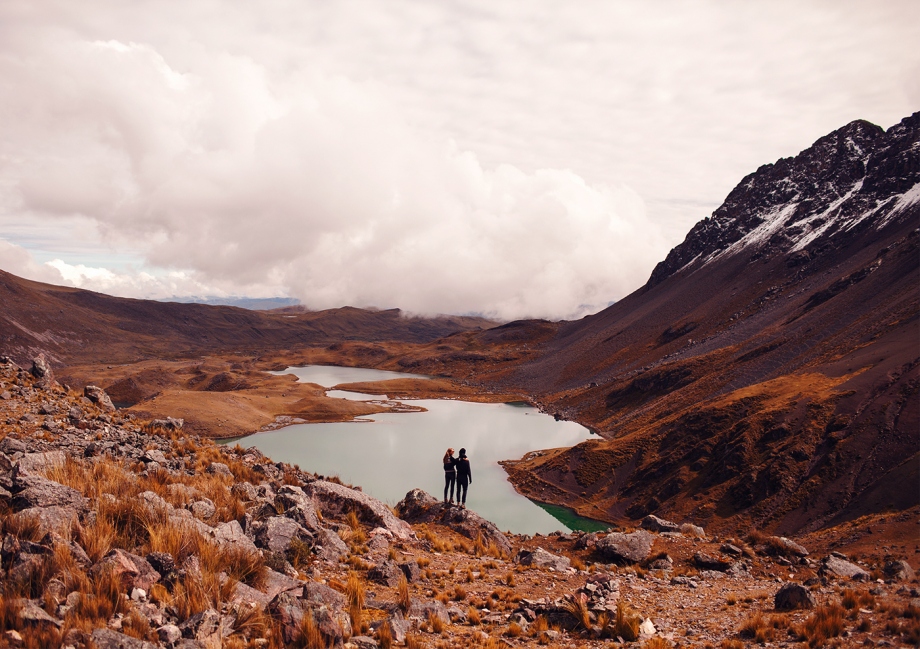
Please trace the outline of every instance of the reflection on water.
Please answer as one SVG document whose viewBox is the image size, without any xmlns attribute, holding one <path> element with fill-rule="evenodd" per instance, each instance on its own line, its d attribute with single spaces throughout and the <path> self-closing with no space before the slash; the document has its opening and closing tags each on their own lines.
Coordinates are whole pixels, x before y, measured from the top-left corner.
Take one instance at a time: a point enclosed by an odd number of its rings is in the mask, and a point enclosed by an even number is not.
<svg viewBox="0 0 920 649">
<path fill-rule="evenodd" d="M 281 375 L 292 374 L 298 377 L 299 382 L 314 383 L 328 388 L 345 383 L 380 381 L 395 379 L 415 378 L 420 379 L 429 379 L 424 375 L 369 369 L 332 366 L 313 365 L 302 367 L 290 367 L 282 371 L 268 372 L 274 375 Z"/>
<path fill-rule="evenodd" d="M 411 403 L 428 409 L 418 413 L 386 413 L 369 416 L 374 421 L 296 425 L 235 440 L 246 446 L 255 446 L 270 457 L 299 465 L 302 469 L 329 476 L 336 475 L 344 482 L 362 487 L 365 491 L 390 504 L 398 503 L 412 488 L 420 488 L 439 498 L 443 495 L 442 457 L 447 447 L 466 448 L 471 461 L 473 478 L 467 501 L 469 507 L 504 530 L 519 533 L 547 533 L 562 529 L 596 529 L 597 522 L 581 519 L 563 508 L 546 509 L 517 494 L 497 461 L 505 459 L 516 459 L 533 450 L 575 445 L 591 435 L 587 429 L 573 422 L 557 421 L 529 406 L 473 403 L 449 400 L 418 400 Z M 302 380 L 328 386 L 349 382 L 405 378 L 404 374 L 357 368 L 314 367 L 294 368 Z"/>
</svg>

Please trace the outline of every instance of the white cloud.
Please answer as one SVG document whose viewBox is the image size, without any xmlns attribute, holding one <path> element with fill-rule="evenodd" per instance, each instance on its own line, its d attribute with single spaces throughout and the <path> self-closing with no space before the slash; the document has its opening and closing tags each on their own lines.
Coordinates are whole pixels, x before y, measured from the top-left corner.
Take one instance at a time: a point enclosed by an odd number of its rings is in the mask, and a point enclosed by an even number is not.
<svg viewBox="0 0 920 649">
<path fill-rule="evenodd" d="M 311 306 L 398 306 L 416 312 L 481 312 L 505 317 L 568 317 L 601 307 L 637 287 L 692 223 L 707 215 L 741 177 L 763 163 L 796 153 L 822 134 L 860 116 L 888 125 L 909 112 L 916 92 L 918 13 L 913 3 L 882 3 L 871 8 L 843 3 L 575 3 L 308 3 L 279 1 L 249 5 L 195 1 L 134 5 L 88 0 L 80 5 L 6 2 L 0 12 L 0 235 L 16 242 L 25 222 L 44 229 L 77 217 L 92 223 L 97 249 L 136 250 L 138 263 L 129 269 L 59 254 L 53 270 L 75 284 L 145 298 L 165 290 L 260 295 L 288 292 Z"/>
</svg>

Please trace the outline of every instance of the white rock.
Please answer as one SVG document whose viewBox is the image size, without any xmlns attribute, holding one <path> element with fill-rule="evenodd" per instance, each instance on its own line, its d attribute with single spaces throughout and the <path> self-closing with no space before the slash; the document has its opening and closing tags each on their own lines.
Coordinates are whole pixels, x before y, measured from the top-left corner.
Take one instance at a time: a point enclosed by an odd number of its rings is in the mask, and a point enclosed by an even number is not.
<svg viewBox="0 0 920 649">
<path fill-rule="evenodd" d="M 657 631 L 655 627 L 650 618 L 646 618 L 640 625 L 639 630 L 640 637 L 650 637 L 656 634 Z"/>
</svg>

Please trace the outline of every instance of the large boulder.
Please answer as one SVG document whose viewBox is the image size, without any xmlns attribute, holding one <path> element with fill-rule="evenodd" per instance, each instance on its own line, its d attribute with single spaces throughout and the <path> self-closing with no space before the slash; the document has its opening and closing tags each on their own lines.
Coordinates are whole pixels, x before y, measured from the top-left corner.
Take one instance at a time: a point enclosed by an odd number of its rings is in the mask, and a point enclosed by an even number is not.
<svg viewBox="0 0 920 649">
<path fill-rule="evenodd" d="M 41 382 L 50 383 L 54 381 L 54 376 L 49 362 L 43 353 L 35 357 L 32 362 L 31 373 L 35 378 L 40 380 Z"/>
<path fill-rule="evenodd" d="M 838 556 L 832 554 L 828 556 L 823 560 L 819 569 L 819 573 L 823 575 L 831 575 L 859 581 L 867 581 L 870 577 L 869 573 L 857 565 L 850 562 Z"/>
<path fill-rule="evenodd" d="M 15 477 L 30 475 L 42 475 L 47 472 L 63 467 L 66 461 L 66 456 L 62 450 L 39 453 L 25 453 L 15 464 Z"/>
<path fill-rule="evenodd" d="M 412 523 L 423 523 L 434 522 L 444 525 L 474 541 L 479 539 L 486 544 L 492 544 L 503 554 L 510 555 L 512 547 L 508 539 L 494 524 L 470 510 L 448 505 L 420 489 L 415 489 L 407 493 L 406 497 L 397 504 L 396 508 L 402 518 Z"/>
<path fill-rule="evenodd" d="M 781 587 L 774 597 L 774 606 L 776 610 L 783 611 L 815 608 L 816 604 L 816 599 L 810 590 L 800 584 L 792 583 L 787 583 Z"/>
<path fill-rule="evenodd" d="M 152 585 L 160 580 L 161 576 L 147 559 L 121 549 L 115 549 L 110 552 L 91 569 L 91 573 L 95 574 L 104 570 L 109 570 L 115 575 L 120 577 L 127 593 L 134 588 L 138 588 L 148 592 Z"/>
<path fill-rule="evenodd" d="M 653 515 L 648 515 L 643 519 L 641 524 L 642 528 L 654 532 L 680 532 L 680 526 L 677 524 L 658 517 Z"/>
<path fill-rule="evenodd" d="M 608 534 L 597 542 L 597 550 L 606 560 L 616 562 L 620 561 L 636 563 L 642 562 L 649 557 L 654 539 L 653 535 L 644 530 L 638 530 L 629 534 L 615 532 Z"/>
<path fill-rule="evenodd" d="M 259 524 L 256 533 L 256 543 L 259 547 L 274 552 L 285 553 L 291 549 L 292 543 L 296 540 L 312 543 L 312 536 L 294 520 L 280 516 L 275 516 L 267 519 Z"/>
<path fill-rule="evenodd" d="M 570 567 L 571 561 L 566 557 L 553 554 L 541 548 L 537 547 L 533 551 L 521 549 L 515 557 L 514 562 L 526 566 L 532 566 L 560 571 L 564 571 Z"/>
<path fill-rule="evenodd" d="M 351 627 L 348 615 L 325 604 L 319 604 L 315 602 L 297 598 L 287 593 L 281 593 L 271 601 L 268 608 L 269 614 L 279 623 L 283 642 L 287 645 L 291 645 L 301 641 L 300 632 L 305 614 L 311 616 L 326 645 L 341 646 L 345 637 L 351 636 Z"/>
<path fill-rule="evenodd" d="M 220 524 L 214 528 L 213 535 L 216 542 L 221 545 L 225 545 L 246 550 L 254 553 L 258 551 L 256 546 L 250 538 L 246 536 L 239 522 L 235 520 Z"/>
<path fill-rule="evenodd" d="M 317 508 L 325 515 L 341 515 L 353 510 L 361 520 L 375 527 L 383 527 L 393 534 L 397 539 L 406 540 L 415 537 L 410 525 L 395 516 L 387 505 L 363 492 L 352 489 L 336 483 L 325 481 L 317 481 L 306 484 L 303 492 L 312 497 Z"/>
<path fill-rule="evenodd" d="M 915 572 L 909 564 L 903 560 L 897 560 L 895 561 L 888 561 L 884 566 L 884 572 L 887 578 L 894 581 L 912 581 L 915 577 Z"/>
<path fill-rule="evenodd" d="M 367 574 L 368 578 L 373 581 L 383 584 L 390 587 L 396 587 L 399 583 L 401 578 L 405 577 L 403 570 L 392 560 L 384 560 L 373 567 Z"/>
<path fill-rule="evenodd" d="M 112 411 L 116 409 L 109 396 L 102 388 L 94 385 L 87 385 L 84 389 L 84 396 L 103 410 Z"/>
<path fill-rule="evenodd" d="M 86 512 L 89 508 L 89 500 L 73 488 L 34 474 L 18 475 L 14 480 L 14 486 L 19 489 L 12 501 L 13 508 L 18 511 L 38 507 L 46 507 L 57 506 L 72 509 L 78 512 Z"/>
</svg>

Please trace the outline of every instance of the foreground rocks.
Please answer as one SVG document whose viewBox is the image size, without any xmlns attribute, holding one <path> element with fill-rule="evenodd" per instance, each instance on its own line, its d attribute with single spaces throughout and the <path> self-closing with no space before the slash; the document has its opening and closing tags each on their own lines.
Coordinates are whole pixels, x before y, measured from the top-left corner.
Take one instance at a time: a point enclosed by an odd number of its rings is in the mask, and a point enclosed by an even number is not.
<svg viewBox="0 0 920 649">
<path fill-rule="evenodd" d="M 854 581 L 871 568 L 855 558 L 830 555 L 819 562 L 781 540 L 749 545 L 738 539 L 709 539 L 700 527 L 647 518 L 642 529 L 527 536 L 507 535 L 472 510 L 448 507 L 422 490 L 411 490 L 394 510 L 361 491 L 273 461 L 254 449 L 220 447 L 184 434 L 179 420 L 140 422 L 107 406 L 103 395 L 69 392 L 50 378 L 1 363 L 0 389 L 11 397 L 0 401 L 0 503 L 6 508 L 0 547 L 4 594 L 11 602 L 2 637 L 8 645 L 132 648 L 305 645 L 309 633 L 320 646 L 374 648 L 392 639 L 397 645 L 469 647 L 482 645 L 608 647 L 619 637 L 693 646 L 745 640 L 741 630 L 755 612 L 784 616 L 775 623 L 793 640 L 813 608 L 842 599 L 843 589 L 855 589 L 856 617 L 845 621 L 848 641 L 911 638 L 900 614 L 917 593 L 914 572 L 904 559 L 889 559 L 875 567 L 888 583 Z M 859 631 L 862 619 L 871 619 L 870 631 Z"/>
</svg>

